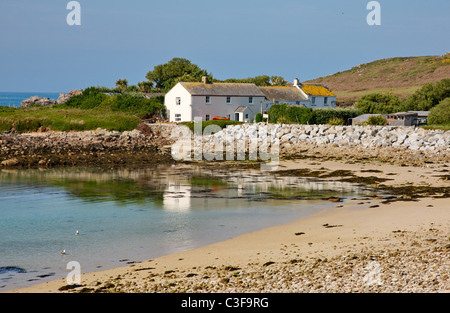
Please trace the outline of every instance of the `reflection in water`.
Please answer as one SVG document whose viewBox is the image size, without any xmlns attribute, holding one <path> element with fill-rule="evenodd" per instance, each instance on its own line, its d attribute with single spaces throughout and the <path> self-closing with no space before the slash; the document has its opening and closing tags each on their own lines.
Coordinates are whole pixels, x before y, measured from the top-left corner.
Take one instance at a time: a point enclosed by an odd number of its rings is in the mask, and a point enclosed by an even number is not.
<svg viewBox="0 0 450 313">
<path fill-rule="evenodd" d="M 248 170 L 207 169 L 193 166 L 159 166 L 150 168 L 109 170 L 73 168 L 38 170 L 0 170 L 0 269 L 23 269 L 23 271 L 0 270 L 0 291 L 43 281 L 43 277 L 57 278 L 65 277 L 67 262 L 75 260 L 81 264 L 83 271 L 91 271 L 125 265 L 118 260 L 142 260 L 197 247 L 223 240 L 266 227 L 284 223 L 316 212 L 330 204 L 320 200 L 330 197 L 352 197 L 372 193 L 367 187 L 344 182 L 311 178 L 281 176 L 273 173 Z M 61 256 L 61 250 L 66 250 L 68 254 Z M 76 230 L 80 230 L 80 236 L 74 236 Z"/>
<path fill-rule="evenodd" d="M 98 202 L 113 201 L 118 204 L 141 203 L 151 202 L 162 205 L 163 209 L 184 211 L 194 209 L 206 209 L 203 199 L 237 199 L 249 201 L 282 200 L 315 200 L 333 196 L 349 196 L 355 194 L 366 194 L 371 193 L 371 189 L 366 186 L 336 180 L 285 176 L 254 170 L 214 170 L 191 166 L 168 167 L 162 166 L 158 167 L 138 169 L 117 169 L 113 170 L 83 169 L 15 170 L 0 170 L 0 182 L 9 184 L 24 185 L 29 188 L 60 187 L 72 196 L 93 203 Z"/>
</svg>

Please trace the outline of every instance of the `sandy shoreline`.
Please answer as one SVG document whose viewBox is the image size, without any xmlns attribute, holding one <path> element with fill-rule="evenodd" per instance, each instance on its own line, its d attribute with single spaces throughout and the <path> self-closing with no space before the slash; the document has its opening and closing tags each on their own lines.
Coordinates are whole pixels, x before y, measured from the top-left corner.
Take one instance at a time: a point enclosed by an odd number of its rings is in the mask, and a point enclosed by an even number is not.
<svg viewBox="0 0 450 313">
<path fill-rule="evenodd" d="M 438 193 L 433 195 L 424 195 L 416 199 L 409 196 L 393 202 L 373 197 L 350 200 L 344 203 L 330 203 L 330 208 L 318 214 L 283 225 L 272 227 L 197 249 L 166 256 L 128 266 L 105 271 L 83 274 L 81 286 L 62 292 L 298 292 L 450 292 L 450 199 Z M 282 161 L 279 170 L 305 169 L 326 171 L 349 170 L 359 177 L 375 177 L 388 180 L 382 182 L 384 186 L 408 188 L 425 187 L 448 188 L 450 184 L 444 177 L 449 174 L 450 164 L 428 164 L 422 167 L 409 167 L 376 162 L 356 163 L 341 161 L 324 161 L 303 159 Z M 64 280 L 58 280 L 14 291 L 22 293 L 55 293 L 68 284 Z"/>
</svg>

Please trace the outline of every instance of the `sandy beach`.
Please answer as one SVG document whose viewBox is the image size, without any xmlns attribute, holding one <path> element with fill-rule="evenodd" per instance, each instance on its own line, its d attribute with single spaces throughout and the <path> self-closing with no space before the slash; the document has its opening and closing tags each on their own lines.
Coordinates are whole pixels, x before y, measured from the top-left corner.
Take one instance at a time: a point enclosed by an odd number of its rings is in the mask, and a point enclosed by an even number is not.
<svg viewBox="0 0 450 313">
<path fill-rule="evenodd" d="M 394 199 L 376 196 L 354 199 L 337 203 L 331 202 L 327 209 L 315 215 L 283 225 L 275 226 L 204 247 L 170 255 L 116 269 L 82 274 L 82 281 L 80 286 L 68 286 L 65 279 L 53 281 L 14 291 L 21 293 L 96 292 L 124 292 L 129 293 L 152 292 L 162 293 L 209 292 L 269 293 L 346 292 L 406 292 L 429 293 L 450 292 L 450 201 L 448 197 L 448 164 L 426 164 L 421 167 L 398 166 L 374 161 L 362 163 L 339 161 L 319 161 L 303 159 L 282 161 L 279 170 L 304 170 L 328 172 L 348 170 L 358 177 L 376 177 L 381 180 L 386 179 L 382 186 L 414 191 L 406 195 L 399 195 Z M 425 190 L 433 190 L 429 194 Z"/>
</svg>

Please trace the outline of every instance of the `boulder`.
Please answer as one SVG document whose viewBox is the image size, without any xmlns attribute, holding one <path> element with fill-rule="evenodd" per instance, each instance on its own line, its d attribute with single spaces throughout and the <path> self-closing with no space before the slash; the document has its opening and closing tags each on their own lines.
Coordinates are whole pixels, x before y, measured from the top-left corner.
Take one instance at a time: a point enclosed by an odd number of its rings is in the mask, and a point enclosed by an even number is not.
<svg viewBox="0 0 450 313">
<path fill-rule="evenodd" d="M 37 106 L 49 106 L 54 105 L 58 102 L 55 100 L 53 100 L 45 97 L 34 96 L 22 101 L 21 106 L 22 108 Z"/>
</svg>

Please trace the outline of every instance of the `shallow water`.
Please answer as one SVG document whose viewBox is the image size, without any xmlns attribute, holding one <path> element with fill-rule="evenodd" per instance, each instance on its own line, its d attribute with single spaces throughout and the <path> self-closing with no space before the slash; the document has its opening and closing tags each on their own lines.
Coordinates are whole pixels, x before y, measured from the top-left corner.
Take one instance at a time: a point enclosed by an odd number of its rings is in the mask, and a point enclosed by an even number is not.
<svg viewBox="0 0 450 313">
<path fill-rule="evenodd" d="M 282 177 L 257 171 L 243 170 L 238 171 L 210 170 L 193 167 L 155 167 L 136 170 L 125 169 L 107 170 L 71 168 L 67 169 L 0 171 L 0 292 L 64 277 L 70 272 L 66 268 L 70 261 L 80 262 L 82 273 L 112 268 L 206 245 L 270 226 L 282 224 L 317 212 L 331 205 L 322 199 L 333 196 L 347 198 L 371 193 L 367 188 L 349 183 L 294 177 Z"/>
</svg>

